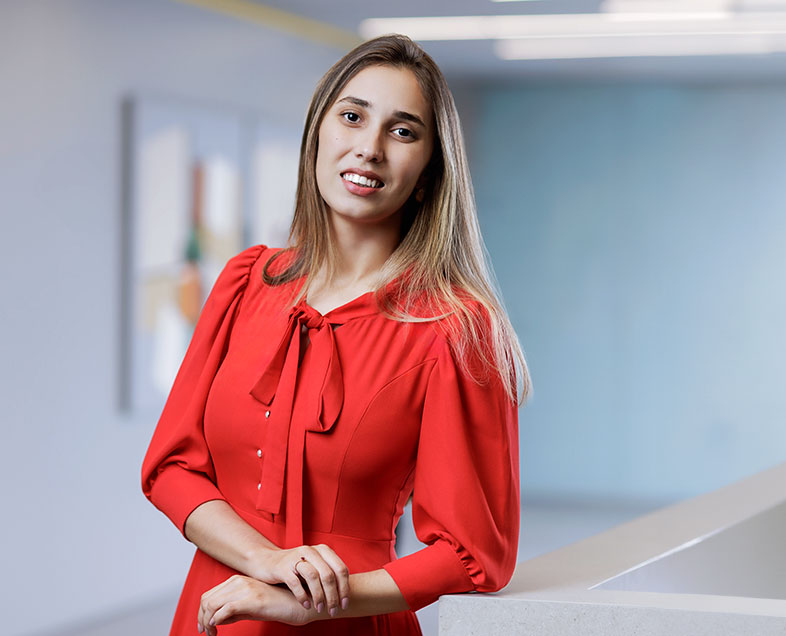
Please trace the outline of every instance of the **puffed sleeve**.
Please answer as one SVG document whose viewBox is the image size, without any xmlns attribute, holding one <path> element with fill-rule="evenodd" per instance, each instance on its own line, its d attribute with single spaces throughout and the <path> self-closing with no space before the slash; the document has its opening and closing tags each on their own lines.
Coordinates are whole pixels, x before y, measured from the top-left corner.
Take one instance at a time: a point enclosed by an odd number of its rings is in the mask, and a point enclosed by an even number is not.
<svg viewBox="0 0 786 636">
<path fill-rule="evenodd" d="M 417 536 L 427 547 L 383 566 L 398 586 L 411 610 L 417 610 L 437 600 L 440 595 L 472 591 L 491 592 L 499 590 L 509 582 L 516 565 L 520 512 L 518 410 L 497 378 L 481 386 L 458 367 L 447 342 L 443 342 L 431 372 L 426 391 L 416 463 L 412 507 L 413 522 Z"/>
<path fill-rule="evenodd" d="M 183 534 L 186 519 L 195 508 L 206 501 L 224 498 L 216 486 L 213 464 L 203 434 L 203 418 L 207 397 L 214 377 L 225 354 L 233 322 L 248 282 L 251 268 L 265 248 L 262 244 L 247 249 L 230 259 L 220 274 L 203 307 L 190 342 L 154 432 L 142 465 L 142 489 L 145 496 L 175 524 Z"/>
</svg>

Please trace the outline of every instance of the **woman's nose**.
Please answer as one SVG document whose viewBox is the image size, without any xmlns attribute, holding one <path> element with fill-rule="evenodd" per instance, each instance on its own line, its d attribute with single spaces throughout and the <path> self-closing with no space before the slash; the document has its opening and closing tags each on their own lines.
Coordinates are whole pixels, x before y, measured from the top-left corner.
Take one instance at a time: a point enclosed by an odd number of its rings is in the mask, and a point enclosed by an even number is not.
<svg viewBox="0 0 786 636">
<path fill-rule="evenodd" d="M 380 162 L 383 158 L 383 146 L 381 133 L 376 131 L 368 130 L 359 137 L 356 149 L 356 156 L 368 162 Z"/>
</svg>

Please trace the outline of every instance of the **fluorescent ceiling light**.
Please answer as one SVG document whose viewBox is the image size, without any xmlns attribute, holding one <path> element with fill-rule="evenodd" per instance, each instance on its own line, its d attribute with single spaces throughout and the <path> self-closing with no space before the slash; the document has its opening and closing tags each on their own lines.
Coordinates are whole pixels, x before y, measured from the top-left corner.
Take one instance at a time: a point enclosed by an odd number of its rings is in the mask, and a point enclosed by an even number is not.
<svg viewBox="0 0 786 636">
<path fill-rule="evenodd" d="M 660 15 L 644 14 L 637 17 L 633 14 L 563 14 L 496 16 L 468 16 L 368 19 L 361 22 L 359 29 L 363 37 L 370 38 L 389 33 L 403 33 L 418 41 L 483 40 L 561 37 L 601 36 L 643 34 L 677 34 L 681 33 L 698 35 L 725 34 L 786 34 L 786 13 L 767 13 L 723 14 L 707 19 L 700 14 L 677 15 L 673 14 Z"/>
<path fill-rule="evenodd" d="M 758 55 L 786 52 L 786 12 L 753 12 L 733 13 L 720 10 L 721 2 L 714 2 L 710 13 L 672 11 L 674 4 L 671 0 L 664 0 L 662 4 L 670 10 L 666 13 L 650 13 L 650 3 L 637 0 L 607 0 L 607 6 L 613 2 L 627 6 L 634 3 L 648 11 L 643 13 L 549 14 L 541 15 L 469 16 L 373 19 L 363 21 L 360 26 L 362 35 L 367 38 L 398 31 L 420 41 L 448 40 L 493 40 L 495 53 L 503 59 L 563 59 L 659 56 Z"/>
<path fill-rule="evenodd" d="M 495 51 L 500 58 L 508 60 L 575 59 L 625 57 L 709 56 L 724 55 L 761 55 L 786 51 L 786 42 L 763 36 L 714 35 L 699 38 L 682 36 L 674 37 L 636 37 L 602 39 L 568 38 L 501 40 L 494 44 Z"/>
<path fill-rule="evenodd" d="M 690 12 L 728 12 L 743 13 L 753 11 L 779 11 L 786 10 L 786 0 L 604 0 L 598 7 L 599 12 L 612 13 L 667 13 Z"/>
<path fill-rule="evenodd" d="M 684 11 L 689 12 L 726 12 L 737 8 L 738 2 L 727 0 L 604 0 L 599 7 L 599 11 L 610 13 L 658 13 L 665 12 L 672 13 Z"/>
<path fill-rule="evenodd" d="M 734 17 L 734 14 L 724 11 L 688 12 L 669 12 L 659 11 L 657 12 L 615 12 L 602 15 L 602 18 L 609 21 L 624 22 L 661 22 L 684 21 L 699 21 L 703 20 L 710 21 L 728 20 Z"/>
</svg>

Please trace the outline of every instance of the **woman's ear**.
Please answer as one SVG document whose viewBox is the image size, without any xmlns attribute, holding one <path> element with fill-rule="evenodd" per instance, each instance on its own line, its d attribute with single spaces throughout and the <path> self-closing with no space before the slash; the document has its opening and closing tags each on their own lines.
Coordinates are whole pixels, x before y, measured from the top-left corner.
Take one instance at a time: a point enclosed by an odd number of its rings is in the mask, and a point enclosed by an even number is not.
<svg viewBox="0 0 786 636">
<path fill-rule="evenodd" d="M 433 151 L 426 165 L 423 169 L 416 183 L 415 190 L 424 189 L 432 179 L 433 175 L 435 175 L 438 168 L 437 166 L 441 164 L 441 156 L 435 151 Z"/>
<path fill-rule="evenodd" d="M 415 194 L 415 198 L 418 203 L 422 203 L 425 197 L 425 187 L 428 181 L 428 177 L 427 174 L 428 170 L 427 169 L 422 172 L 417 181 L 414 190 Z"/>
<path fill-rule="evenodd" d="M 424 200 L 427 188 L 429 183 L 433 183 L 433 176 L 435 173 L 436 165 L 439 160 L 439 158 L 436 153 L 432 153 L 431 157 L 419 176 L 416 182 L 414 190 L 416 199 L 420 204 Z"/>
</svg>

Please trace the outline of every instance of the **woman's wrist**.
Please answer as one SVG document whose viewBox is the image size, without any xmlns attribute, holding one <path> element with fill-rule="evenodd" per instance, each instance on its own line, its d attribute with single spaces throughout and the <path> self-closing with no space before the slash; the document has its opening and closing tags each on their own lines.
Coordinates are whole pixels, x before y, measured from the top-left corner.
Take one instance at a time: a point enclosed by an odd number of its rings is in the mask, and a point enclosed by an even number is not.
<svg viewBox="0 0 786 636">
<path fill-rule="evenodd" d="M 267 579 L 270 575 L 269 559 L 272 554 L 281 548 L 269 547 L 262 545 L 251 546 L 244 556 L 245 567 L 243 571 L 250 576 L 259 580 Z"/>
<path fill-rule="evenodd" d="M 350 599 L 347 609 L 339 609 L 335 616 L 330 616 L 327 612 L 317 613 L 311 610 L 307 614 L 309 622 L 334 618 L 367 616 L 397 612 L 409 609 L 407 604 L 395 582 L 385 569 L 381 569 L 353 574 L 349 576 L 350 588 Z"/>
<path fill-rule="evenodd" d="M 258 572 L 260 562 L 265 560 L 264 555 L 276 549 L 276 545 L 241 518 L 225 500 L 210 500 L 195 508 L 187 518 L 185 524 L 185 536 L 202 551 L 218 561 L 246 575 L 256 577 L 252 572 Z"/>
</svg>

